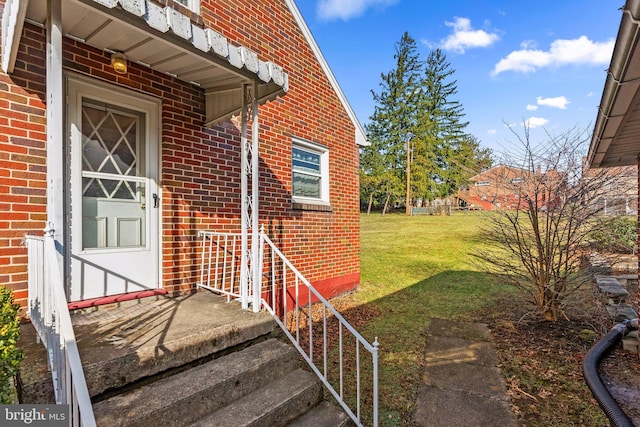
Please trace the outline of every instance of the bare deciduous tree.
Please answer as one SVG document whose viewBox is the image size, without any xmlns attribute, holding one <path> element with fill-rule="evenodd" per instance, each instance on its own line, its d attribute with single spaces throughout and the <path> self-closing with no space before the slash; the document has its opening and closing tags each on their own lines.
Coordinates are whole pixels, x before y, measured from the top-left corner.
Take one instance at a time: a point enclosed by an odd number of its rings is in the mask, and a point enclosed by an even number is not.
<svg viewBox="0 0 640 427">
<path fill-rule="evenodd" d="M 518 155 L 511 155 L 500 165 L 487 172 L 491 179 L 482 182 L 495 194 L 486 194 L 485 198 L 493 202 L 496 209 L 488 213 L 481 233 L 492 249 L 474 255 L 490 270 L 500 274 L 510 284 L 523 291 L 526 299 L 545 320 L 554 321 L 566 316 L 563 309 L 568 297 L 586 283 L 591 283 L 590 274 L 580 265 L 591 233 L 603 224 L 604 201 L 611 191 L 623 192 L 635 185 L 634 181 L 626 179 L 608 169 L 588 169 L 584 163 L 589 132 L 575 128 L 558 135 L 546 134 L 548 140 L 536 147 L 531 144 L 529 130 L 526 126 L 523 136 L 513 132 L 520 144 Z"/>
</svg>

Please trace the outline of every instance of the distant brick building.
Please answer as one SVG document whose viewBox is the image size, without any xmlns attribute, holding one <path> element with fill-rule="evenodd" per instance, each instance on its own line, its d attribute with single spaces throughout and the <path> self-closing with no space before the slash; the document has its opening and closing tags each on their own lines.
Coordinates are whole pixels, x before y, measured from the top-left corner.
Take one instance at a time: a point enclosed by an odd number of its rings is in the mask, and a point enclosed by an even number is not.
<svg viewBox="0 0 640 427">
<path fill-rule="evenodd" d="M 638 196 L 637 191 L 638 169 L 637 165 L 629 165 L 631 166 L 611 167 L 606 172 L 608 179 L 596 178 L 603 182 L 604 188 L 599 189 L 596 203 L 598 203 L 600 211 L 603 215 L 636 215 L 638 207 Z M 583 169 L 583 179 L 588 180 L 602 175 L 602 169 L 597 169 L 589 168 L 585 158 Z"/>
<path fill-rule="evenodd" d="M 496 165 L 470 178 L 468 189 L 459 191 L 457 195 L 459 205 L 465 208 L 478 210 L 513 209 L 522 209 L 527 207 L 524 201 L 527 197 L 536 197 L 537 206 L 544 209 L 558 195 L 553 195 L 551 189 L 557 188 L 562 178 L 561 174 L 554 170 L 543 172 L 539 170 L 535 172 L 507 165 Z M 554 185 L 544 185 L 545 180 Z"/>
<path fill-rule="evenodd" d="M 9 286 L 22 304 L 27 296 L 27 254 L 22 242 L 24 234 L 41 234 L 45 227 L 54 233 L 63 260 L 69 301 L 81 301 L 139 292 L 176 294 L 193 292 L 197 274 L 197 231 L 202 230 L 239 231 L 246 208 L 242 203 L 243 127 L 247 143 L 258 141 L 259 173 L 250 190 L 259 192 L 258 221 L 296 267 L 328 297 L 359 286 L 359 218 L 358 145 L 367 143 L 362 129 L 292 0 L 215 2 L 207 0 L 98 0 L 81 2 L 62 0 L 47 10 L 47 1 L 0 0 L 3 17 L 2 66 L 0 81 L 0 284 Z"/>
</svg>

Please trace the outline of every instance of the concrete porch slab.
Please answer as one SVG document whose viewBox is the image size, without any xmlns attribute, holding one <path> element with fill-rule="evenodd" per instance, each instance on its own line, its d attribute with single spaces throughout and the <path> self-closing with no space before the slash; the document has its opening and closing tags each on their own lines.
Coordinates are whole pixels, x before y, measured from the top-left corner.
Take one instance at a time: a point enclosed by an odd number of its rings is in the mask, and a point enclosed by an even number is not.
<svg viewBox="0 0 640 427">
<path fill-rule="evenodd" d="M 272 318 L 267 312 L 254 313 L 240 309 L 240 304 L 234 301 L 227 303 L 225 299 L 207 292 L 202 292 L 191 295 L 173 298 L 163 297 L 146 298 L 83 310 L 71 316 L 89 389 L 90 395 L 94 396 L 137 380 L 188 364 L 224 351 L 270 334 L 276 325 Z M 42 403 L 30 400 L 49 399 L 53 394 L 35 390 L 44 383 L 51 382 L 47 371 L 44 346 L 35 343 L 35 333 L 31 325 L 23 325 L 25 332 L 21 338 L 21 344 L 26 356 L 21 375 L 23 401 L 27 403 Z"/>
</svg>

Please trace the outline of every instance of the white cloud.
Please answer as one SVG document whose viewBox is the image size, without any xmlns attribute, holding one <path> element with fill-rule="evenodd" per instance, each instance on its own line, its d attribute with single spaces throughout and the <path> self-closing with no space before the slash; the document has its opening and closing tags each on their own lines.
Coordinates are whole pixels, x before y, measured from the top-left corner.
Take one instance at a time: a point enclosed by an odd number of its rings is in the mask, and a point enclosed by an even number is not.
<svg viewBox="0 0 640 427">
<path fill-rule="evenodd" d="M 569 40 L 559 39 L 552 42 L 549 51 L 544 51 L 533 48 L 530 41 L 523 42 L 522 49 L 510 53 L 495 65 L 492 75 L 496 75 L 502 72 L 509 71 L 526 73 L 535 72 L 538 68 L 547 67 L 557 67 L 572 64 L 601 65 L 607 65 L 610 60 L 614 44 L 614 39 L 603 42 L 593 42 L 584 35 L 576 39 Z"/>
<path fill-rule="evenodd" d="M 538 107 L 537 105 L 528 104 L 526 107 L 527 110 L 530 111 L 535 111 L 539 108 Z"/>
<path fill-rule="evenodd" d="M 594 96 L 594 92 L 590 91 L 592 92 L 590 92 L 585 96 L 590 97 Z"/>
<path fill-rule="evenodd" d="M 538 127 L 544 126 L 545 125 L 549 122 L 547 119 L 533 116 L 525 120 L 524 125 L 525 126 L 531 129 Z"/>
<path fill-rule="evenodd" d="M 570 102 L 565 96 L 558 96 L 560 97 L 549 98 L 537 97 L 537 104 L 542 106 L 546 106 L 554 108 L 565 109 Z"/>
<path fill-rule="evenodd" d="M 494 135 L 498 132 L 497 131 L 496 129 L 489 129 L 488 131 L 487 129 L 487 134 Z"/>
<path fill-rule="evenodd" d="M 537 49 L 538 46 L 536 41 L 532 40 L 526 40 L 520 43 L 520 48 L 521 46 L 522 50 L 533 50 Z"/>
<path fill-rule="evenodd" d="M 440 47 L 443 49 L 453 51 L 459 53 L 464 53 L 466 49 L 482 47 L 488 47 L 500 39 L 498 33 L 490 33 L 484 30 L 474 30 L 471 26 L 471 22 L 469 18 L 455 17 L 453 22 L 445 22 L 445 25 L 453 28 L 453 33 L 449 35 L 446 39 L 441 40 Z"/>
<path fill-rule="evenodd" d="M 352 18 L 360 16 L 368 9 L 374 7 L 384 8 L 387 6 L 392 5 L 398 2 L 398 0 L 319 0 L 316 7 L 316 13 L 320 19 L 328 21 L 339 19 L 346 21 Z"/>
</svg>

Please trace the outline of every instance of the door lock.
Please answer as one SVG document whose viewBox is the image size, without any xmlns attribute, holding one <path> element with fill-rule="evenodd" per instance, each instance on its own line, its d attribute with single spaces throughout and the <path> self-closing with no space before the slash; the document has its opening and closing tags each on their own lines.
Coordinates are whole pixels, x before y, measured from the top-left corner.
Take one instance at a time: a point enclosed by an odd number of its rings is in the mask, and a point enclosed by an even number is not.
<svg viewBox="0 0 640 427">
<path fill-rule="evenodd" d="M 153 193 L 153 207 L 155 208 L 159 207 L 158 206 L 159 197 L 157 193 Z"/>
</svg>

